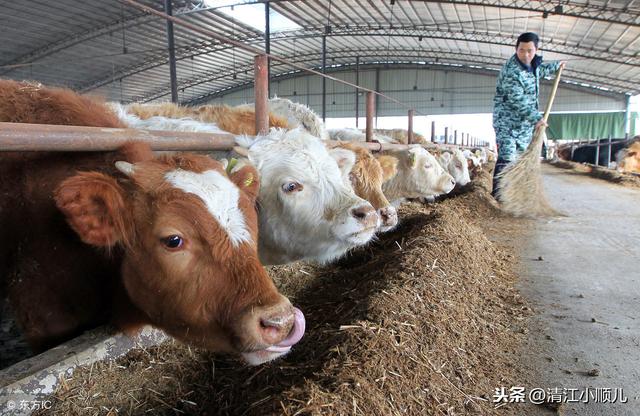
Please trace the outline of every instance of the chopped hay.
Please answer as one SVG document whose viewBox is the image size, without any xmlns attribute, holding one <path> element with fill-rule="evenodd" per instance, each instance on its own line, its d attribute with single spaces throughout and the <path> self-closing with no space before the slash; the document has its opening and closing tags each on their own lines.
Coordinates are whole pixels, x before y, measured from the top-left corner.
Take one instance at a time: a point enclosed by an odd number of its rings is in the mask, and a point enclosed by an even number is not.
<svg viewBox="0 0 640 416">
<path fill-rule="evenodd" d="M 562 215 L 551 206 L 545 196 L 542 180 L 540 161 L 540 156 L 543 142 L 546 141 L 546 129 L 542 128 L 535 131 L 533 139 L 518 160 L 508 165 L 498 176 L 500 185 L 497 192 L 502 209 L 506 212 L 518 217 L 541 217 Z"/>
<path fill-rule="evenodd" d="M 636 188 L 640 188 L 640 176 L 629 173 L 620 172 L 601 166 L 597 166 L 569 161 L 563 160 L 556 160 L 549 163 L 553 166 L 569 170 L 577 174 L 584 174 L 596 178 L 601 179 L 621 185 Z"/>
<path fill-rule="evenodd" d="M 289 355 L 273 363 L 256 367 L 247 367 L 233 358 L 194 349 L 172 342 L 147 350 L 134 350 L 115 362 L 100 362 L 88 368 L 78 368 L 52 396 L 53 406 L 46 415 L 113 414 L 219 414 L 248 415 L 347 414 L 380 415 L 403 414 L 481 415 L 504 414 L 508 409 L 495 410 L 491 398 L 496 386 L 515 385 L 513 360 L 527 308 L 514 287 L 513 256 L 490 242 L 478 223 L 494 224 L 499 213 L 485 188 L 477 185 L 472 192 L 431 205 L 409 204 L 400 210 L 401 225 L 394 231 L 381 235 L 379 240 L 332 265 L 323 267 L 304 263 L 269 268 L 270 273 L 284 294 L 303 310 L 307 319 L 307 334 Z M 482 182 L 491 179 L 488 173 Z"/>
</svg>

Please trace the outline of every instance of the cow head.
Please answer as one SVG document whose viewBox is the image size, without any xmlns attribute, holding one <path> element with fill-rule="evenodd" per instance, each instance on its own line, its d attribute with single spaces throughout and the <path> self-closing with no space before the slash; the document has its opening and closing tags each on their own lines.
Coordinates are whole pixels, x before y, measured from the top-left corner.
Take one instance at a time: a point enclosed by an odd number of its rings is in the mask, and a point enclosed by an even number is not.
<svg viewBox="0 0 640 416">
<path fill-rule="evenodd" d="M 288 131 L 273 129 L 267 136 L 260 136 L 253 142 L 241 139 L 238 143 L 247 147 L 249 160 L 257 167 L 261 177 L 261 183 L 259 199 L 260 231 L 259 253 L 264 263 L 279 264 L 305 259 L 326 263 L 340 256 L 350 249 L 367 243 L 374 235 L 378 222 L 378 214 L 368 202 L 355 195 L 352 188 L 345 181 L 355 161 L 354 153 L 344 149 L 327 150 L 322 142 L 301 128 Z"/>
<path fill-rule="evenodd" d="M 453 149 L 453 150 L 442 152 L 439 158 L 439 162 L 443 167 L 454 179 L 458 186 L 464 186 L 470 182 L 469 166 L 467 160 L 462 151 L 458 149 Z"/>
<path fill-rule="evenodd" d="M 627 148 L 620 152 L 618 159 L 618 169 L 623 172 L 640 173 L 640 142 L 634 142 Z"/>
<path fill-rule="evenodd" d="M 398 159 L 398 172 L 395 177 L 383 184 L 383 190 L 388 199 L 396 203 L 405 198 L 417 198 L 449 193 L 455 187 L 455 181 L 451 175 L 444 170 L 433 155 L 423 148 L 419 146 L 412 146 L 406 150 L 387 152 Z"/>
<path fill-rule="evenodd" d="M 122 284 L 132 306 L 142 314 L 143 319 L 186 342 L 213 350 L 241 353 L 248 363 L 257 364 L 284 354 L 300 339 L 304 331 L 304 318 L 276 288 L 259 261 L 257 253 L 258 226 L 255 203 L 260 185 L 257 172 L 250 165 L 228 176 L 220 163 L 205 156 L 187 154 L 153 158 L 147 146 L 147 155 L 116 162 L 116 168 L 125 175 L 119 178 L 96 172 L 82 172 L 60 183 L 55 195 L 56 204 L 84 243 L 109 249 L 117 245 L 122 246 L 123 256 L 121 276 Z M 128 147 L 142 148 L 147 145 L 135 144 Z"/>
<path fill-rule="evenodd" d="M 398 222 L 398 218 L 396 210 L 390 203 L 385 196 L 382 190 L 383 183 L 391 179 L 397 172 L 397 159 L 392 156 L 382 156 L 378 160 L 365 148 L 353 144 L 345 143 L 341 143 L 338 148 L 347 150 L 355 154 L 355 162 L 349 174 L 349 181 L 355 192 L 358 196 L 370 202 L 372 206 L 376 209 L 380 218 L 380 222 L 379 231 L 385 232 L 394 228 Z"/>
</svg>

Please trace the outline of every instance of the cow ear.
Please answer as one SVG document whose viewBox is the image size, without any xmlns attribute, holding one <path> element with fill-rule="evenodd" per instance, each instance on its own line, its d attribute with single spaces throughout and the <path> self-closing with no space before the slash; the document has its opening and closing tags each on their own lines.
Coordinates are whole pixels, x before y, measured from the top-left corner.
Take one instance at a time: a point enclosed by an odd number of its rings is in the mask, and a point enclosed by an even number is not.
<svg viewBox="0 0 640 416">
<path fill-rule="evenodd" d="M 447 152 L 443 152 L 440 156 L 440 160 L 442 165 L 446 168 L 446 167 L 449 163 L 450 162 L 452 157 L 451 153 Z"/>
<path fill-rule="evenodd" d="M 342 148 L 329 149 L 329 153 L 334 159 L 338 165 L 343 177 L 347 177 L 351 171 L 354 165 L 356 160 L 356 156 L 354 152 L 350 150 Z"/>
<path fill-rule="evenodd" d="M 229 175 L 230 179 L 235 183 L 238 188 L 244 192 L 254 201 L 257 199 L 260 187 L 258 172 L 253 166 L 246 164 L 245 166 L 233 171 Z"/>
<path fill-rule="evenodd" d="M 377 159 L 381 166 L 383 171 L 383 183 L 388 181 L 394 177 L 397 173 L 398 158 L 387 155 L 382 155 L 377 157 Z"/>
<path fill-rule="evenodd" d="M 127 245 L 130 227 L 128 227 L 130 210 L 127 206 L 125 191 L 120 187 L 115 178 L 96 172 L 82 172 L 63 181 L 54 192 L 54 199 L 57 206 L 66 217 L 67 222 L 78 235 L 82 241 L 93 246 L 110 247 L 118 243 Z"/>
</svg>

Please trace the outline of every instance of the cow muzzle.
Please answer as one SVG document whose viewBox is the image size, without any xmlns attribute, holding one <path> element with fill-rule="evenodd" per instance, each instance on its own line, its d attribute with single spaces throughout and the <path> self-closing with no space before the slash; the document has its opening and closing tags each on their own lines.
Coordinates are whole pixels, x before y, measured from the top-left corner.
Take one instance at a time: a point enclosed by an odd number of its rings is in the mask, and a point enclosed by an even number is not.
<svg viewBox="0 0 640 416">
<path fill-rule="evenodd" d="M 392 206 L 387 206 L 377 210 L 381 220 L 379 231 L 384 232 L 388 231 L 394 228 L 398 223 L 398 217 L 396 209 Z"/>
<path fill-rule="evenodd" d="M 243 359 L 250 365 L 258 365 L 277 358 L 288 353 L 291 349 L 291 347 L 300 341 L 304 335 L 306 323 L 303 313 L 297 308 L 293 307 L 289 304 L 288 308 L 271 308 L 254 315 L 252 322 L 251 333 L 261 347 L 250 351 L 246 351 L 241 354 Z"/>
<path fill-rule="evenodd" d="M 357 222 L 362 225 L 365 229 L 377 227 L 378 219 L 378 215 L 375 210 L 371 205 L 367 204 L 358 207 L 351 210 L 351 216 L 356 219 Z"/>
</svg>

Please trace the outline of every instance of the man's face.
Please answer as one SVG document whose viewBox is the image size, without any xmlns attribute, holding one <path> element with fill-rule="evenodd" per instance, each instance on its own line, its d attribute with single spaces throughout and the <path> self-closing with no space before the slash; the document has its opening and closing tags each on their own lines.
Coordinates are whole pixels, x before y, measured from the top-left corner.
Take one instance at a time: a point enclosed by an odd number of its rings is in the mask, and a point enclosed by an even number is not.
<svg viewBox="0 0 640 416">
<path fill-rule="evenodd" d="M 527 65 L 531 65 L 531 62 L 536 53 L 537 50 L 535 46 L 534 42 L 520 42 L 516 49 L 516 53 L 518 58 L 523 64 Z"/>
</svg>

